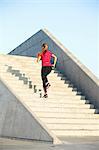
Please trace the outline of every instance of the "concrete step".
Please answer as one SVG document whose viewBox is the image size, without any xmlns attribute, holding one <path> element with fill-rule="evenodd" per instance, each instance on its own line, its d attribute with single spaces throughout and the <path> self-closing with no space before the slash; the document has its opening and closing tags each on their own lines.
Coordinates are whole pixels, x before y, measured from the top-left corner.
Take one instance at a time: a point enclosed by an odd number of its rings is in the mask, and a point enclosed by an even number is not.
<svg viewBox="0 0 99 150">
<path fill-rule="evenodd" d="M 24 60 L 24 61 L 27 60 L 31 60 L 31 61 L 36 59 L 36 57 L 30 57 L 26 56 L 14 55 L 6 55 L 2 54 L 2 56 L 0 53 L 0 58 L 5 59 L 3 60 L 11 59 L 16 60 L 17 59 L 21 61 Z"/>
<path fill-rule="evenodd" d="M 66 107 L 71 108 L 79 108 L 84 109 L 82 108 L 90 109 L 90 106 L 92 110 L 93 109 L 95 108 L 92 108 L 93 104 L 92 106 L 87 104 L 87 105 L 79 103 L 81 102 L 77 103 L 76 101 L 71 101 L 71 103 L 66 102 L 68 103 L 64 102 L 66 103 L 62 103 L 64 106 L 64 107 L 61 107 L 61 103 L 60 103 L 56 104 L 58 103 L 53 103 L 49 101 L 48 100 L 46 105 L 46 101 L 40 101 L 39 99 L 37 100 L 38 99 L 35 100 L 32 96 L 32 100 L 29 96 L 28 98 L 25 98 L 24 101 L 28 106 L 30 106 L 34 107 L 32 106 L 36 107 L 40 107 L 41 105 L 41 107 L 45 106 L 43 107 L 47 106 L 45 107 L 56 108 L 54 107 L 61 108 L 65 108 L 65 107 L 68 108 Z M 56 114 L 55 116 L 57 116 Z M 45 115 L 46 117 L 46 114 Z M 49 115 L 50 117 L 50 114 Z"/>
<path fill-rule="evenodd" d="M 35 57 L 27 57 L 25 58 L 17 58 L 17 60 L 19 60 L 21 62 L 28 64 L 30 62 L 34 62 L 37 63 L 37 58 Z M 41 62 L 40 60 L 39 64 Z M 26 63 L 27 61 L 28 63 Z"/>
<path fill-rule="evenodd" d="M 39 92 L 37 93 L 34 93 L 34 90 L 32 93 L 32 90 L 28 91 L 24 89 L 24 93 L 23 91 L 19 91 L 18 89 L 15 89 L 16 93 L 18 94 L 25 99 L 28 99 L 32 100 L 32 99 L 35 100 L 33 99 L 34 94 L 36 94 L 38 99 L 40 99 L 42 101 L 49 101 L 54 103 L 58 102 L 58 98 L 59 100 L 61 97 L 61 95 L 57 95 L 57 98 L 54 94 L 48 97 L 51 97 L 49 99 L 47 98 L 48 99 L 42 98 L 39 97 Z M 63 100 L 62 98 L 62 101 L 59 103 L 61 104 L 61 102 L 65 103 L 66 103 L 66 100 L 68 104 L 68 94 L 66 98 L 66 95 Z M 73 102 L 74 104 L 77 99 L 75 97 L 74 102 L 71 98 L 70 104 L 72 105 Z M 27 92 L 28 94 L 29 95 L 26 94 Z M 71 96 L 70 95 L 70 97 L 71 97 Z M 86 106 L 85 105 L 85 107 L 86 107 Z M 91 108 L 92 108 L 92 107 L 91 106 Z M 31 98 L 31 97 L 32 97 L 32 98 Z M 56 100 L 56 99 L 57 99 L 57 100 Z"/>
<path fill-rule="evenodd" d="M 57 91 L 57 92 L 60 91 L 60 92 L 75 92 L 75 91 L 72 91 L 72 89 L 71 88 L 66 87 L 63 89 L 63 87 L 61 88 L 61 87 L 56 87 L 52 85 L 51 87 L 48 89 L 48 91 L 55 91 L 56 92 Z M 42 82 L 41 85 L 38 85 L 36 86 L 37 89 L 42 89 L 43 91 Z M 15 87 L 19 87 L 19 85 L 18 84 L 15 84 Z M 20 81 L 18 80 L 18 83 L 21 81 L 22 82 L 22 80 L 20 80 Z M 77 92 L 76 92 L 77 93 Z"/>
<path fill-rule="evenodd" d="M 57 104 L 71 104 L 69 105 L 76 104 L 86 104 L 86 101 L 88 100 L 82 100 L 70 97 L 67 96 L 65 99 L 63 99 L 57 98 L 59 99 L 53 98 L 47 98 L 47 100 L 46 100 L 43 98 L 39 99 L 38 97 L 37 100 L 38 101 L 40 102 L 38 103 L 44 103 Z M 33 100 L 34 99 L 30 99 L 30 102 L 33 101 Z M 31 97 L 33 98 L 33 96 Z M 35 102 L 36 101 L 34 101 L 34 102 Z M 88 103 L 87 102 L 87 104 L 88 104 Z"/>
<path fill-rule="evenodd" d="M 15 58 L 10 58 L 12 57 L 7 58 L 6 56 L 6 58 L 2 57 L 2 59 L 0 56 L 0 60 L 1 59 L 3 63 L 10 61 L 10 62 L 14 62 L 24 63 L 28 62 L 29 64 L 33 62 L 33 63 L 37 63 L 36 60 L 37 59 L 31 60 L 27 59 L 29 60 L 25 60 L 22 62 L 22 60 Z"/>
<path fill-rule="evenodd" d="M 13 69 L 19 68 L 21 70 L 25 70 L 27 72 L 33 73 L 31 72 L 36 71 L 42 72 L 41 71 L 41 66 L 39 65 L 33 65 L 33 64 L 28 66 L 24 65 L 26 66 L 22 66 L 22 64 L 20 64 L 17 62 L 4 62 L 6 63 L 2 63 L 2 70 L 4 66 L 7 65 L 6 69 L 8 66 L 12 66 L 12 70 Z"/>
<path fill-rule="evenodd" d="M 26 70 L 28 72 L 32 73 L 33 71 L 40 71 L 41 72 L 41 66 L 33 66 L 33 65 L 32 66 L 25 66 L 26 68 L 25 68 L 19 64 L 17 62 L 15 63 L 14 61 L 13 63 L 10 63 L 10 62 L 9 63 L 6 63 L 2 65 L 2 70 L 6 64 L 6 68 L 8 68 L 9 66 L 12 66 L 12 69 L 16 69 L 16 68 L 19 68 L 20 70 Z M 30 68 L 28 69 L 28 67 Z M 9 63 L 10 63 L 10 64 Z"/>
<path fill-rule="evenodd" d="M 84 109 L 78 108 L 60 108 L 54 107 L 56 108 L 52 108 L 48 107 L 50 108 L 42 107 L 34 107 L 30 106 L 31 110 L 35 112 L 46 112 L 44 113 L 49 112 L 54 112 L 52 113 L 57 112 L 64 113 L 62 112 L 67 113 L 76 113 L 74 114 L 79 113 L 87 113 L 85 114 L 89 113 L 93 113 L 91 114 L 95 113 L 95 110 L 93 109 L 86 109 L 82 108 Z"/>
<path fill-rule="evenodd" d="M 91 105 L 89 104 L 85 104 L 87 105 L 83 104 L 74 104 L 70 105 L 72 104 L 68 104 L 64 103 L 66 104 L 62 104 L 56 103 L 58 104 L 53 103 L 55 104 L 51 103 L 46 103 L 32 102 L 26 102 L 26 104 L 29 104 L 27 105 L 34 107 L 32 106 L 37 107 L 44 107 L 42 106 L 46 107 L 55 108 L 55 107 L 60 108 L 81 108 L 82 109 L 83 108 L 90 109 Z"/>
<path fill-rule="evenodd" d="M 81 119 L 79 118 L 86 119 L 99 119 L 99 114 L 92 114 L 88 113 L 86 116 L 86 114 L 82 114 L 78 113 L 79 114 L 69 113 L 57 113 L 53 112 L 55 113 L 51 112 L 45 112 L 47 113 L 43 112 L 36 112 L 36 114 L 37 116 L 42 118 L 43 117 L 48 118 L 46 117 L 51 118 L 63 118 L 64 120 L 64 118 L 68 119 L 72 118 L 73 119 Z M 60 123 L 61 128 L 62 127 L 66 125 L 65 123 L 64 125 L 63 123 L 61 127 L 61 125 Z M 54 124 L 52 124 L 52 128 L 53 126 Z M 56 125 L 58 126 L 58 124 L 55 124 Z M 98 124 L 97 126 L 99 126 Z"/>
<path fill-rule="evenodd" d="M 77 91 L 71 91 L 74 89 L 66 87 L 63 89 L 64 88 L 49 86 L 51 87 L 47 90 L 50 92 L 52 91 L 57 92 L 65 92 L 63 93 L 68 92 L 72 92 L 70 93 L 74 92 L 72 93 L 77 94 Z"/>
<path fill-rule="evenodd" d="M 27 96 L 23 96 L 22 94 L 19 94 L 21 97 L 22 98 L 25 100 L 23 101 L 29 104 L 30 103 L 38 103 L 42 105 L 44 104 L 42 103 L 47 103 L 49 105 L 50 104 L 54 104 L 54 105 L 58 103 L 58 104 L 62 105 L 60 104 L 64 104 L 65 106 L 65 104 L 73 106 L 71 105 L 73 104 L 74 105 L 78 104 L 76 105 L 83 104 L 85 103 L 83 101 L 73 100 L 69 100 L 69 103 L 67 99 L 65 100 L 59 101 L 57 102 L 55 98 L 46 100 L 43 98 L 39 98 L 39 97 L 36 93 L 35 96 L 36 94 L 36 99 L 34 99 L 34 94 L 30 96 L 31 95 Z M 82 104 L 82 102 L 83 102 L 83 103 Z"/>
<path fill-rule="evenodd" d="M 51 123 L 47 124 L 47 127 L 51 130 L 99 130 L 99 125 L 97 124 L 89 124 L 91 123 L 87 124 L 81 124 L 83 123 L 79 124 L 68 124 L 70 123 L 66 124 L 60 124 L 62 123 L 53 124 L 49 124 Z"/>
<path fill-rule="evenodd" d="M 69 94 L 62 96 L 63 95 L 58 95 L 52 93 L 52 94 L 47 96 L 49 97 L 45 99 L 46 98 L 41 98 L 41 100 L 47 101 L 53 99 L 53 101 L 58 102 L 56 101 L 61 99 L 63 101 L 67 99 L 68 101 L 68 97 L 69 98 L 77 100 L 83 100 L 80 98 L 82 97 L 78 95 L 76 96 L 70 94 L 69 96 Z M 25 94 L 23 95 L 24 92 L 27 92 L 25 91 L 23 92 L 16 91 L 19 92 L 21 96 L 27 97 L 27 95 Z M 32 92 L 29 92 L 29 95 L 32 96 L 33 96 Z M 84 100 L 85 100 L 85 99 L 84 98 Z"/>
<path fill-rule="evenodd" d="M 99 136 L 99 130 L 94 131 L 92 130 L 85 130 L 87 131 L 81 130 L 62 130 L 64 131 L 59 130 L 61 131 L 57 130 L 56 131 L 52 131 L 54 134 L 58 136 L 58 138 L 62 139 L 61 138 L 63 139 L 63 135 L 65 139 L 65 136 L 76 136 L 74 137 L 78 136 L 80 137 L 85 136 L 83 137 L 88 136 Z"/>
<path fill-rule="evenodd" d="M 59 95 L 60 97 L 65 97 L 65 96 L 76 96 L 76 93 L 69 91 L 64 93 L 64 92 L 55 92 L 55 91 L 48 91 L 49 97 L 53 97 L 54 96 L 55 97 L 56 96 L 56 99 Z M 18 88 L 16 90 L 17 93 L 24 93 L 25 92 L 29 93 L 29 94 L 33 94 L 34 93 L 34 90 L 33 90 L 33 93 L 32 90 L 29 89 L 25 90 L 25 89 L 23 90 L 23 88 L 18 89 Z M 13 88 L 15 88 L 14 84 L 13 84 Z M 56 95 L 57 95 L 57 96 Z"/>
<path fill-rule="evenodd" d="M 61 92 L 57 91 L 49 90 L 48 93 L 49 95 L 54 94 L 58 96 L 59 95 L 63 96 L 64 97 L 66 95 L 72 95 L 76 96 L 77 92 L 73 92 L 68 90 L 66 92 L 64 89 L 64 93 L 62 90 Z"/>
<path fill-rule="evenodd" d="M 41 120 L 47 124 L 48 123 L 52 124 L 50 123 L 55 124 L 61 123 L 64 124 L 68 123 L 66 124 L 73 124 L 71 123 L 76 124 L 99 124 L 99 119 L 75 119 L 69 118 L 71 119 L 62 118 L 64 119 L 60 118 L 40 118 Z"/>
<path fill-rule="evenodd" d="M 56 82 L 63 84 L 61 83 L 65 83 L 65 85 L 69 86 L 69 84 L 64 82 L 66 81 L 65 80 L 61 80 L 61 77 L 56 77 L 58 76 L 55 77 L 54 75 L 50 75 L 49 77 L 48 75 L 49 82 L 50 80 L 53 81 L 53 79 L 55 83 Z M 39 81 L 37 80 L 43 80 L 41 78 L 41 74 L 36 75 L 38 74 L 33 74 L 29 75 L 31 74 L 25 72 L 25 76 L 29 76 L 29 78 Z M 22 71 L 21 72 L 22 74 Z M 23 73 L 24 73 L 24 72 L 23 71 Z M 35 73 L 36 73 L 36 72 L 35 71 Z"/>
<path fill-rule="evenodd" d="M 19 69 L 24 70 L 27 72 L 32 73 L 33 71 L 35 72 L 38 71 L 36 72 L 41 72 L 41 66 L 34 65 L 30 66 L 28 66 L 24 65 L 26 66 L 18 65 Z M 13 68 L 15 69 L 14 65 Z"/>
<path fill-rule="evenodd" d="M 28 64 L 35 63 L 37 63 L 36 59 L 32 60 L 28 60 L 30 59 L 26 60 L 22 61 L 22 60 L 14 58 L 8 57 L 10 58 L 5 57 L 7 58 L 2 57 L 2 59 L 0 56 L 0 58 L 2 61 L 4 63 L 9 61 L 10 62 L 16 62 L 21 64 L 22 63 L 27 64 L 28 61 Z"/>
<path fill-rule="evenodd" d="M 26 71 L 26 74 L 28 74 L 30 77 L 34 77 L 35 76 L 35 78 L 41 78 L 41 71 L 38 72 L 38 74 L 37 74 L 37 71 L 33 70 L 32 73 Z M 52 73 L 48 75 L 48 77 L 49 79 L 63 80 L 63 78 L 59 76 L 57 76 L 57 74 L 54 74 Z M 62 79 L 61 79 L 62 78 Z M 65 79 L 65 78 L 64 79 Z"/>
<path fill-rule="evenodd" d="M 42 103 L 46 102 L 49 103 L 47 102 L 54 103 L 69 103 L 67 104 L 79 103 L 83 104 L 87 102 L 85 101 L 89 101 L 87 103 L 90 101 L 86 100 L 81 100 L 79 96 L 70 96 L 72 95 L 68 96 L 63 96 L 65 97 L 50 95 L 52 96 L 49 96 L 46 100 L 45 98 L 41 98 L 37 97 L 37 101 L 42 102 Z M 28 101 L 31 101 L 29 102 L 34 101 L 33 96 L 34 94 L 25 95 L 27 94 L 24 95 L 22 92 L 20 94 L 22 98 L 23 96 L 24 100 L 28 99 Z M 39 94 L 34 93 L 37 95 Z"/>
</svg>

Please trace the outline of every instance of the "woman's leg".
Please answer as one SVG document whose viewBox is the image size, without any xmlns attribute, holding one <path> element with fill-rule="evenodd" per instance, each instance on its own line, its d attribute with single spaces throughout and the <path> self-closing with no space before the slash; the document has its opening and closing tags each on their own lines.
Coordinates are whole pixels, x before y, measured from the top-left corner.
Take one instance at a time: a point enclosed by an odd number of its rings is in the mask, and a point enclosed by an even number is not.
<svg viewBox="0 0 99 150">
<path fill-rule="evenodd" d="M 46 80 L 46 87 L 47 89 L 50 85 L 48 81 L 47 76 L 51 73 L 52 69 L 53 68 L 49 66 L 47 67 Z"/>
<path fill-rule="evenodd" d="M 42 67 L 41 74 L 42 79 L 43 83 L 43 85 L 44 93 L 47 94 L 47 87 L 46 89 L 48 81 L 47 76 L 51 71 L 52 69 L 52 67 L 47 66 L 49 67 L 45 66 L 47 67 Z"/>
<path fill-rule="evenodd" d="M 47 92 L 46 86 L 46 82 L 48 82 L 48 81 L 46 77 L 46 67 L 42 67 L 41 74 L 42 79 L 43 83 L 43 87 L 45 95 Z"/>
</svg>

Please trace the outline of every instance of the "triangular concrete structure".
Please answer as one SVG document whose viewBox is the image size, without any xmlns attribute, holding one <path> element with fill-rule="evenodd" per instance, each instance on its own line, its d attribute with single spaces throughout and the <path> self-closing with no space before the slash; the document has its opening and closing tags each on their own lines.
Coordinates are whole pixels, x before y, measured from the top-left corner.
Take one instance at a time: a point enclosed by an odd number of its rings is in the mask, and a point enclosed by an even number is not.
<svg viewBox="0 0 99 150">
<path fill-rule="evenodd" d="M 47 29 L 43 29 L 39 31 L 24 42 L 8 54 L 15 55 L 28 56 L 32 57 L 33 56 L 37 56 L 37 53 L 40 51 L 42 43 L 46 42 L 49 44 L 49 48 L 52 52 L 56 54 L 58 58 L 57 67 L 58 70 L 66 76 L 67 76 L 69 80 L 73 83 L 75 87 L 77 87 L 78 90 L 82 92 L 82 94 L 86 96 L 87 99 L 90 99 L 90 102 L 94 104 L 96 108 L 99 108 L 99 81 L 95 75 L 93 75 L 91 71 L 87 69 L 87 67 L 82 64 L 73 54 L 58 41 Z"/>
<path fill-rule="evenodd" d="M 66 136 L 87 136 L 95 136 L 99 137 L 99 115 L 94 113 L 99 112 L 99 80 L 74 56 L 47 30 L 45 29 L 39 31 L 12 51 L 7 55 L 0 55 L 0 137 L 13 137 L 27 139 L 57 143 L 61 143 L 60 139 L 65 140 Z M 46 102 L 44 99 L 40 99 L 39 91 L 43 90 L 40 76 L 40 64 L 35 64 L 35 57 L 40 50 L 43 42 L 47 42 L 51 51 L 57 55 L 58 59 L 57 66 L 57 70 L 53 71 L 49 77 L 52 81 L 52 85 L 49 91 L 49 97 Z M 28 85 L 30 81 L 38 87 L 38 94 L 33 93 L 33 87 L 31 90 L 23 81 L 18 78 L 24 74 L 28 80 Z M 22 71 L 16 77 L 17 73 L 15 74 L 16 71 Z M 9 72 L 9 68 L 13 67 L 12 68 L 11 72 Z M 28 57 L 22 57 L 24 56 L 30 56 Z"/>
</svg>

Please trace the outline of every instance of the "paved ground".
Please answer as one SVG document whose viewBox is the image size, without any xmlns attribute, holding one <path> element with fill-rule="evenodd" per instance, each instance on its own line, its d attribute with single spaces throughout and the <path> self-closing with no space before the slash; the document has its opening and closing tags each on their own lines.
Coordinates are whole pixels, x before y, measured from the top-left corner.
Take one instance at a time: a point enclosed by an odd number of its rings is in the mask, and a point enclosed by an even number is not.
<svg viewBox="0 0 99 150">
<path fill-rule="evenodd" d="M 38 142 L 28 141 L 18 140 L 12 139 L 0 138 L 0 150 L 99 150 L 99 140 L 97 139 L 86 140 L 86 142 L 84 139 L 80 140 L 68 139 L 66 143 L 65 141 L 64 144 L 60 145 L 53 145 L 49 143 Z"/>
</svg>

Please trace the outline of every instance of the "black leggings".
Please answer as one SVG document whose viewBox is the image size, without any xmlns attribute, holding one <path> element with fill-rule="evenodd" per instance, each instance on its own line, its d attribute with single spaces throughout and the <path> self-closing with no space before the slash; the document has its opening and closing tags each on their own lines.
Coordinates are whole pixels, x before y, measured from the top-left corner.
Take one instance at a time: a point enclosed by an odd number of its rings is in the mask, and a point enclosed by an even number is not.
<svg viewBox="0 0 99 150">
<path fill-rule="evenodd" d="M 46 93 L 47 91 L 46 86 L 47 81 L 48 83 L 47 75 L 51 72 L 52 68 L 51 66 L 42 66 L 41 73 L 41 75 L 43 83 L 44 92 Z"/>
</svg>

